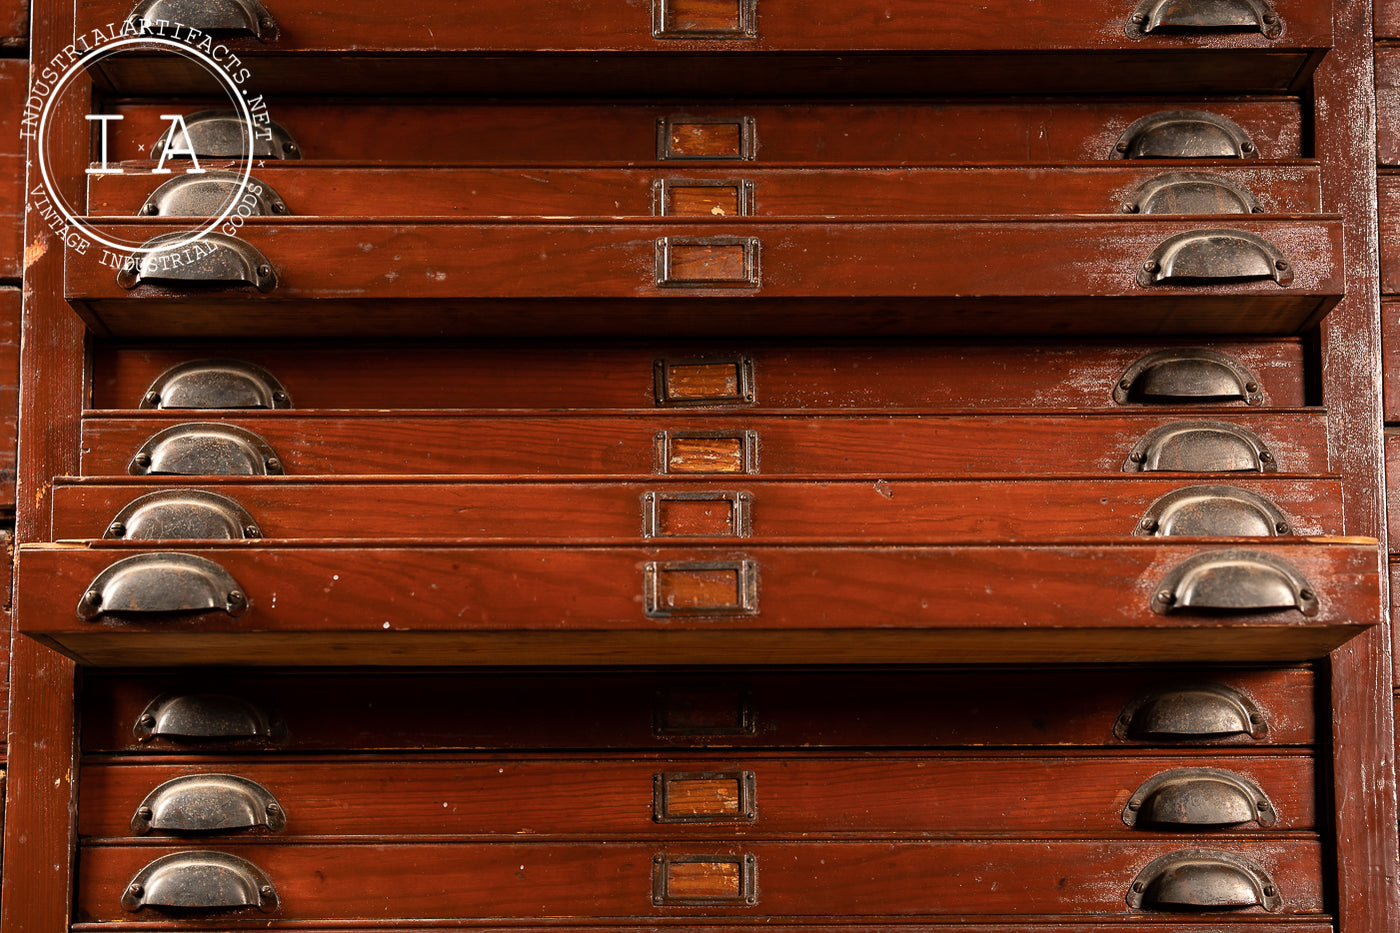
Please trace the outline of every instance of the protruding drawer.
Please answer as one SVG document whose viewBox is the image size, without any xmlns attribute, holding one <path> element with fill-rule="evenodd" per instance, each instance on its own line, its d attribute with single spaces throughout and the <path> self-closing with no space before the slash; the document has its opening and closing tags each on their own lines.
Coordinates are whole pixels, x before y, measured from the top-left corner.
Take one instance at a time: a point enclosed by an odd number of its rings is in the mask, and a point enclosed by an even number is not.
<svg viewBox="0 0 1400 933">
<path fill-rule="evenodd" d="M 260 463 L 268 471 L 294 476 L 355 475 L 600 475 L 686 477 L 707 476 L 733 486 L 750 476 L 960 477 L 971 474 L 1062 475 L 1079 473 L 1121 476 L 1124 472 L 1163 471 L 1238 477 L 1267 473 L 1320 474 L 1329 471 L 1324 414 L 1320 411 L 1252 413 L 1225 410 L 1191 421 L 1156 410 L 1127 413 L 1047 413 L 1034 416 L 961 414 L 829 415 L 765 412 L 699 414 L 694 412 L 547 415 L 472 411 L 430 414 L 376 411 L 245 414 L 220 419 L 219 430 L 253 435 L 258 443 L 236 449 L 266 451 Z M 95 412 L 83 421 L 83 476 L 123 477 L 147 472 L 135 458 L 148 447 L 203 432 L 190 426 L 185 412 Z M 226 474 L 189 469 L 179 475 L 211 477 Z"/>
<path fill-rule="evenodd" d="M 1334 535 L 1343 531 L 1340 483 L 1334 479 L 1235 475 L 1225 484 L 1204 485 L 1159 476 L 1059 479 L 1002 478 L 964 481 L 862 480 L 783 481 L 748 474 L 726 489 L 715 477 L 668 478 L 654 482 L 422 482 L 371 480 L 336 483 L 314 480 L 199 484 L 197 490 L 175 482 L 56 483 L 52 493 L 55 538 L 143 541 L 244 539 L 438 539 L 565 543 L 582 540 L 674 542 L 681 540 L 848 542 L 927 544 L 1010 539 L 1062 540 L 1131 535 L 1261 537 Z"/>
<path fill-rule="evenodd" d="M 959 841 L 862 841 L 637 843 L 383 843 L 276 845 L 233 844 L 220 847 L 231 856 L 253 859 L 276 885 L 280 904 L 271 915 L 281 921 L 354 919 L 388 903 L 395 918 L 426 919 L 443 915 L 530 918 L 542 912 L 561 918 L 684 916 L 700 905 L 710 914 L 731 917 L 820 917 L 851 913 L 899 917 L 958 916 L 969 914 L 1092 916 L 1096 919 L 1192 915 L 1221 905 L 1252 918 L 1311 918 L 1324 910 L 1321 846 L 1312 840 L 1231 841 L 1221 846 L 1222 860 L 1245 862 L 1274 889 L 1258 903 L 1192 903 L 1187 894 L 1164 906 L 1165 896 L 1131 908 L 1127 897 L 1136 876 L 1155 861 L 1187 847 L 1176 841 L 1110 842 L 975 839 Z M 122 891 L 144 865 L 169 850 L 152 846 L 93 845 L 81 849 L 75 918 L 91 922 L 160 919 L 160 912 L 133 912 L 122 906 Z M 426 878 L 414 867 L 429 863 L 435 868 Z"/>
<path fill-rule="evenodd" d="M 1341 224 L 1335 220 L 1262 219 L 1253 214 L 1226 225 L 1162 216 L 1133 220 L 907 221 L 836 226 L 822 221 L 703 224 L 422 223 L 374 226 L 287 222 L 245 225 L 235 243 L 249 256 L 217 266 L 256 269 L 256 274 L 218 272 L 210 282 L 191 278 L 231 246 L 203 240 L 172 254 L 148 252 L 137 270 L 117 272 L 92 257 L 69 255 L 65 268 L 65 296 L 101 331 L 120 336 L 332 336 L 464 334 L 517 335 L 537 314 L 547 314 L 551 333 L 568 335 L 713 334 L 738 331 L 762 335 L 869 334 L 876 315 L 881 332 L 929 334 L 1297 334 L 1318 321 L 1342 297 Z M 165 229 L 115 225 L 109 234 L 131 242 L 155 244 Z M 606 304 L 606 312 L 559 317 L 556 298 Z M 378 273 L 374 255 L 399 256 L 393 278 Z M 308 315 L 308 301 L 326 310 Z"/>
<path fill-rule="evenodd" d="M 234 839 L 246 833 L 280 832 L 283 836 L 465 835 L 662 837 L 680 839 L 763 834 L 859 833 L 1092 833 L 1124 838 L 1178 830 L 1200 837 L 1314 829 L 1315 765 L 1311 756 L 1115 757 L 1066 753 L 1026 758 L 993 753 L 898 754 L 846 757 L 798 753 L 644 760 L 495 757 L 459 759 L 231 761 L 174 765 L 97 760 L 82 767 L 79 833 L 83 837 L 177 836 Z M 198 790 L 224 820 L 192 820 L 173 802 L 185 784 Z M 559 788 L 568 788 L 569 804 L 561 805 Z"/>
<path fill-rule="evenodd" d="M 152 560 L 158 568 L 176 557 L 213 564 L 242 586 L 206 600 L 202 576 L 197 600 L 166 598 L 164 574 L 144 579 L 135 564 L 151 554 L 123 547 L 32 546 L 21 550 L 18 575 L 44 584 L 20 587 L 23 630 L 95 666 L 192 664 L 213 657 L 247 664 L 313 663 L 425 665 L 597 662 L 784 663 L 977 662 L 992 656 L 1004 661 L 1210 660 L 1297 660 L 1318 657 L 1377 622 L 1382 555 L 1371 539 L 1315 539 L 1303 544 L 1263 539 L 1247 548 L 1135 541 L 1105 547 L 1003 546 L 876 548 L 749 547 L 745 548 L 350 548 L 206 547 Z M 124 597 L 113 606 L 98 583 L 117 574 Z"/>
</svg>

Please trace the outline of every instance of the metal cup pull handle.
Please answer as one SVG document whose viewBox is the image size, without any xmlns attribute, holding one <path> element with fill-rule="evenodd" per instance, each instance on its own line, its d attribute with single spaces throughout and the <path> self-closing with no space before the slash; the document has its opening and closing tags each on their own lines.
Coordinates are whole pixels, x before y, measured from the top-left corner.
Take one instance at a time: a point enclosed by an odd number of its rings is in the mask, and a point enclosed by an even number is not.
<svg viewBox="0 0 1400 933">
<path fill-rule="evenodd" d="M 199 556 L 172 552 L 160 552 L 132 556 L 114 562 L 97 575 L 79 600 L 76 616 L 85 621 L 94 621 L 108 615 L 162 615 L 176 613 L 222 612 L 235 619 L 243 615 L 250 609 L 250 603 L 242 586 L 218 564 Z"/>
<path fill-rule="evenodd" d="M 141 0 L 127 17 L 155 33 L 158 23 L 181 23 L 198 29 L 206 34 L 224 37 L 251 36 L 266 41 L 277 38 L 277 24 L 265 6 L 256 0 Z"/>
<path fill-rule="evenodd" d="M 173 853 L 156 859 L 145 866 L 130 880 L 122 896 L 122 905 L 126 910 L 135 912 L 145 907 L 222 910 L 251 907 L 270 913 L 278 907 L 278 896 L 268 877 L 253 863 L 231 854 L 208 851 Z"/>
<path fill-rule="evenodd" d="M 1224 851 L 1211 849 L 1184 849 L 1155 859 L 1141 870 L 1131 883 L 1126 898 L 1128 905 L 1136 909 L 1164 911 L 1196 911 L 1204 909 L 1261 907 L 1271 913 L 1282 908 L 1282 899 L 1276 886 L 1263 869 L 1247 859 Z"/>
<path fill-rule="evenodd" d="M 194 833 L 210 834 L 234 830 L 262 828 L 269 832 L 278 832 L 287 824 L 285 811 L 275 796 L 259 783 L 231 774 L 209 773 L 182 776 L 163 783 L 151 791 L 139 805 L 131 820 L 131 831 L 138 836 L 151 832 Z"/>
<path fill-rule="evenodd" d="M 1295 569 L 1283 561 L 1268 554 L 1232 549 L 1199 554 L 1179 564 L 1164 577 L 1151 598 L 1151 609 L 1158 614 L 1195 611 L 1242 613 L 1294 609 L 1308 617 L 1316 615 L 1320 608 L 1318 596 L 1311 584 Z"/>
<path fill-rule="evenodd" d="M 1127 826 L 1141 828 L 1167 826 L 1210 828 L 1232 826 L 1253 822 L 1262 827 L 1274 826 L 1276 818 L 1272 803 L 1256 783 L 1243 775 L 1215 768 L 1178 768 L 1162 772 L 1148 779 L 1131 795 L 1120 816 Z"/>
<path fill-rule="evenodd" d="M 1264 238 L 1246 231 L 1231 229 L 1207 229 L 1189 231 L 1170 237 L 1159 244 L 1142 263 L 1136 273 L 1138 283 L 1145 287 L 1160 285 L 1196 285 L 1271 279 L 1280 286 L 1288 286 L 1293 281 L 1293 266 L 1278 248 Z"/>
<path fill-rule="evenodd" d="M 1250 406 L 1260 405 L 1263 400 L 1262 384 L 1255 374 L 1227 354 L 1204 348 L 1174 348 L 1146 354 L 1129 365 L 1114 386 L 1113 397 L 1116 404 L 1149 403 L 1170 404 L 1241 401 Z"/>
<path fill-rule="evenodd" d="M 1142 0 L 1123 29 L 1130 38 L 1139 39 L 1154 33 L 1187 33 L 1225 31 L 1253 31 L 1271 39 L 1278 38 L 1283 32 L 1283 20 L 1262 0 Z"/>
<path fill-rule="evenodd" d="M 277 276 L 269 260 L 257 249 L 243 240 L 221 233 L 208 233 L 193 242 L 189 233 L 179 231 L 156 236 L 144 243 L 145 253 L 118 271 L 117 280 L 121 288 L 130 289 L 146 284 L 217 286 L 225 287 L 250 286 L 261 292 L 270 292 L 277 285 Z"/>
</svg>

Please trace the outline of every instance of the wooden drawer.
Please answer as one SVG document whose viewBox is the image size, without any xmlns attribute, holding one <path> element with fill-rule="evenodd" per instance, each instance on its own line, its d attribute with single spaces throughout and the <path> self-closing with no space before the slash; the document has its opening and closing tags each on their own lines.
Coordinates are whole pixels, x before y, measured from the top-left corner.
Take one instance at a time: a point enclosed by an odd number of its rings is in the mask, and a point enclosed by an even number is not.
<svg viewBox="0 0 1400 933">
<path fill-rule="evenodd" d="M 1377 181 L 1378 191 L 1378 206 L 1381 289 L 1383 294 L 1390 295 L 1400 293 L 1400 170 L 1380 170 Z"/>
<path fill-rule="evenodd" d="M 189 418 L 189 412 L 97 412 L 84 419 L 82 471 L 87 476 L 124 476 L 130 473 L 341 475 L 391 474 L 604 475 L 813 476 L 947 476 L 1014 471 L 1019 475 L 1174 471 L 1204 473 L 1325 473 L 1328 469 L 1324 414 L 1320 411 L 1249 413 L 1231 411 L 1115 414 L 975 415 L 811 415 L 777 412 L 551 415 L 465 411 L 446 414 L 383 411 L 243 413 L 216 421 Z"/>
<path fill-rule="evenodd" d="M 1382 371 L 1381 376 L 1384 394 L 1384 417 L 1387 422 L 1400 422 L 1400 302 L 1384 299 L 1381 303 L 1382 353 Z"/>
<path fill-rule="evenodd" d="M 19 354 L 21 319 L 21 291 L 17 288 L 0 288 L 0 514 L 13 514 L 15 507 L 15 476 L 17 457 Z"/>
<path fill-rule="evenodd" d="M 1144 928 L 1142 923 L 1112 923 L 1097 919 L 1076 921 L 1058 917 L 1046 923 L 1025 918 L 1010 924 L 995 922 L 938 922 L 934 925 L 899 922 L 893 924 L 869 922 L 862 923 L 863 929 L 885 933 L 904 931 L 908 933 L 1136 933 Z M 1176 920 L 1153 924 L 1152 929 L 1161 933 L 1257 933 L 1258 924 L 1247 921 L 1222 922 L 1216 914 L 1204 921 Z M 1292 918 L 1270 920 L 1271 933 L 1335 933 L 1335 927 L 1325 919 Z M 779 933 L 840 933 L 848 927 L 808 923 L 764 923 L 765 928 Z M 453 920 L 450 925 L 414 923 L 409 927 L 417 933 L 443 933 L 466 929 L 478 930 L 496 925 L 491 922 Z M 667 929 L 677 933 L 740 933 L 749 927 L 739 924 L 707 923 L 703 925 L 668 924 Z M 387 928 L 381 924 L 343 922 L 331 927 L 339 933 L 377 933 Z M 617 924 L 601 925 L 570 923 L 569 928 L 580 933 L 611 933 L 618 929 Z M 86 933 L 111 928 L 107 923 L 80 923 L 71 926 L 74 933 Z M 512 924 L 513 928 L 529 933 L 539 933 L 559 927 Z M 197 933 L 221 928 L 187 923 L 179 928 L 188 933 Z"/>
<path fill-rule="evenodd" d="M 1321 212 L 1318 163 L 1307 162 L 1212 164 L 1207 172 L 1179 172 L 1158 163 L 1083 163 L 1054 166 L 994 166 L 786 169 L 757 165 L 718 167 L 662 165 L 647 169 L 407 167 L 333 166 L 295 162 L 259 164 L 251 180 L 276 193 L 289 215 L 361 217 L 370 203 L 380 215 L 398 217 L 610 217 L 681 216 L 848 217 L 1131 213 L 1308 214 Z M 233 199 L 232 181 L 215 186 L 185 177 L 154 195 L 172 176 L 127 169 L 121 174 L 88 175 L 89 214 L 183 216 L 221 206 Z"/>
<path fill-rule="evenodd" d="M 271 396 L 280 388 L 287 393 L 286 404 L 297 409 L 452 408 L 509 409 L 669 408 L 800 409 L 1023 409 L 1034 408 L 1115 409 L 1187 404 L 1215 407 L 1296 408 L 1315 403 L 1306 390 L 1312 360 L 1298 339 L 1186 344 L 1165 341 L 1143 342 L 940 343 L 768 344 L 747 340 L 721 344 L 690 340 L 655 348 L 613 344 L 396 346 L 316 343 L 99 346 L 94 350 L 91 407 L 98 409 L 251 405 L 235 398 L 198 400 L 195 390 L 179 389 L 203 357 L 235 358 L 266 369 L 276 386 L 253 389 L 263 407 L 283 404 Z M 228 374 L 229 390 L 250 380 L 246 371 Z"/>
<path fill-rule="evenodd" d="M 684 169 L 705 162 L 723 165 L 922 166 L 953 162 L 1012 164 L 1111 160 L 1137 154 L 1186 153 L 1190 158 L 1169 158 L 1170 171 L 1232 158 L 1287 160 L 1315 157 L 1304 145 L 1304 121 L 1297 98 L 1040 98 L 1031 102 L 931 98 L 878 101 L 812 98 L 815 88 L 788 102 L 745 95 L 734 99 L 696 98 L 693 86 L 676 100 L 636 102 L 636 89 L 629 89 L 618 102 L 581 101 L 567 98 L 491 101 L 424 96 L 385 101 L 381 87 L 371 99 L 308 99 L 304 89 L 275 101 L 269 115 L 293 137 L 298 158 L 322 162 L 442 165 L 483 163 L 629 167 L 659 161 Z M 154 144 L 171 126 L 169 103 L 117 100 L 107 108 L 123 118 L 107 139 L 110 162 L 150 163 Z M 1184 110 L 1209 115 L 1192 119 L 1190 139 L 1201 139 L 1183 151 L 1154 132 L 1161 115 Z M 204 145 L 195 129 L 195 155 L 215 158 L 228 150 Z M 186 114 L 228 106 L 223 99 L 189 103 Z M 170 101 L 174 89 L 163 83 L 146 92 L 157 101 Z M 101 161 L 100 138 L 94 138 L 90 159 Z M 381 214 L 377 197 L 361 213 Z M 152 73 L 167 78 L 169 68 Z"/>
<path fill-rule="evenodd" d="M 282 845 L 315 836 L 605 836 L 610 839 L 712 839 L 804 834 L 891 834 L 908 837 L 961 833 L 1087 833 L 1122 839 L 1178 830 L 1202 840 L 1225 833 L 1250 834 L 1315 830 L 1315 764 L 1310 756 L 1086 756 L 1023 757 L 1004 754 L 872 754 L 844 757 L 791 753 L 780 756 L 717 757 L 710 755 L 663 759 L 578 758 L 284 759 L 276 761 L 88 762 L 82 768 L 78 833 L 91 840 L 172 837 L 214 841 L 271 833 Z"/>
<path fill-rule="evenodd" d="M 1371 539 L 1314 539 L 1308 544 L 1229 540 L 1212 546 L 1137 541 L 1109 546 L 830 548 L 783 547 L 691 548 L 211 547 L 173 553 L 41 544 L 21 549 L 19 623 L 25 631 L 91 665 L 110 666 L 193 664 L 214 657 L 240 664 L 440 665 L 538 663 L 974 663 L 994 657 L 1008 662 L 1142 660 L 1296 660 L 1319 657 L 1379 620 L 1381 555 Z"/>
<path fill-rule="evenodd" d="M 275 845 L 240 843 L 219 846 L 218 851 L 254 863 L 274 889 L 278 905 L 264 914 L 253 908 L 252 918 L 287 922 L 364 918 L 430 919 L 444 915 L 472 918 L 635 918 L 643 923 L 672 917 L 723 916 L 822 918 L 835 914 L 869 917 L 956 917 L 968 914 L 1031 916 L 1060 915 L 1118 918 L 1201 914 L 1199 910 L 1131 909 L 1126 899 L 1140 877 L 1158 858 L 1199 848 L 1195 840 L 1022 842 L 998 838 L 961 841 L 680 843 L 386 843 Z M 1320 844 L 1310 839 L 1262 840 L 1226 840 L 1211 849 L 1247 862 L 1271 891 L 1274 910 L 1241 905 L 1224 915 L 1318 918 L 1324 909 Z M 187 846 L 84 846 L 80 851 L 75 920 L 139 923 L 161 918 L 158 909 L 126 910 L 122 896 L 142 868 L 159 857 L 189 851 Z"/>
<path fill-rule="evenodd" d="M 563 543 L 587 541 L 741 538 L 760 542 L 950 544 L 978 540 L 1062 540 L 1139 535 L 1336 535 L 1343 530 L 1340 482 L 1332 479 L 1282 477 L 1207 487 L 1150 477 L 950 481 L 876 480 L 787 482 L 749 476 L 732 488 L 716 488 L 713 477 L 651 483 L 454 482 L 253 480 L 189 488 L 184 480 L 59 484 L 51 492 L 56 540 L 111 538 L 155 540 L 215 538 L 406 540 L 437 538 Z"/>
<path fill-rule="evenodd" d="M 1243 219 L 1225 226 L 1167 218 L 1000 222 L 899 222 L 834 226 L 823 223 L 657 221 L 596 227 L 547 223 L 340 225 L 303 221 L 244 224 L 237 240 L 206 241 L 142 258 L 142 272 L 126 279 L 94 255 L 67 254 L 65 295 L 100 331 L 122 336 L 421 334 L 441 327 L 449 333 L 511 334 L 547 320 L 559 331 L 627 336 L 717 332 L 739 325 L 756 335 L 893 332 L 938 333 L 1295 333 L 1315 323 L 1342 296 L 1341 225 L 1335 220 Z M 124 224 L 107 230 L 122 242 L 147 243 L 169 225 Z M 215 262 L 241 272 L 203 272 Z M 1219 259 L 1201 261 L 1219 243 Z M 380 265 L 393 257 L 392 275 Z"/>
<path fill-rule="evenodd" d="M 495 671 L 351 674 L 304 668 L 291 672 L 209 670 L 122 672 L 86 671 L 81 694 L 82 742 L 85 753 L 139 752 L 143 755 L 243 752 L 257 755 L 366 750 L 500 749 L 835 748 L 984 746 L 1211 747 L 1307 747 L 1317 741 L 1315 672 L 1303 667 L 1264 669 L 1202 665 L 1180 668 L 1117 666 L 1109 668 L 959 668 L 723 669 Z"/>
<path fill-rule="evenodd" d="M 1380 44 L 1376 46 L 1375 57 L 1378 161 L 1385 166 L 1400 165 L 1400 133 L 1396 132 L 1397 119 L 1400 119 L 1400 45 Z M 1382 212 L 1382 223 L 1386 219 Z"/>
</svg>

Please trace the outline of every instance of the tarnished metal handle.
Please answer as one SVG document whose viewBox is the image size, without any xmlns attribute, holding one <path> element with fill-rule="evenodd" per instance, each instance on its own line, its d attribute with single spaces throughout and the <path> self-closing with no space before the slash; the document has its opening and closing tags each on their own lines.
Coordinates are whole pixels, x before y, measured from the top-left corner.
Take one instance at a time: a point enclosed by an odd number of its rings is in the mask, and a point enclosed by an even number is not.
<svg viewBox="0 0 1400 933">
<path fill-rule="evenodd" d="M 1123 29 L 1130 38 L 1140 39 L 1149 34 L 1170 32 L 1255 31 L 1271 39 L 1279 38 L 1283 31 L 1283 20 L 1262 0 L 1142 0 Z"/>
<path fill-rule="evenodd" d="M 1122 822 L 1131 827 L 1154 826 L 1232 826 L 1250 822 L 1266 827 L 1274 825 L 1276 818 L 1274 807 L 1261 788 L 1247 777 L 1225 770 L 1210 768 L 1178 768 L 1159 773 L 1145 781 L 1132 795 L 1122 811 Z"/>
<path fill-rule="evenodd" d="M 1278 468 L 1277 458 L 1261 438 L 1245 428 L 1226 422 L 1204 421 L 1172 422 L 1149 431 L 1131 449 L 1122 467 L 1123 472 L 1148 472 L 1167 471 L 1204 473 L 1211 472 L 1276 472 Z"/>
<path fill-rule="evenodd" d="M 302 150 L 290 133 L 276 121 L 259 122 L 256 132 L 250 137 L 251 129 L 239 111 L 230 109 L 198 111 L 176 122 L 152 143 L 151 158 L 159 158 L 167 149 L 171 158 L 192 154 L 199 158 L 248 159 L 250 150 L 252 159 L 296 160 L 302 158 Z"/>
<path fill-rule="evenodd" d="M 117 280 L 121 288 L 131 289 L 143 284 L 164 283 L 228 286 L 251 286 L 262 292 L 269 292 L 276 286 L 277 276 L 270 262 L 259 250 L 239 238 L 220 233 L 207 233 L 192 242 L 190 233 L 178 231 L 157 236 L 143 243 L 144 252 L 133 264 L 124 266 L 118 271 Z"/>
<path fill-rule="evenodd" d="M 186 217 L 218 217 L 226 210 L 241 216 L 287 216 L 290 212 L 281 196 L 266 183 L 250 176 L 245 182 L 241 173 L 207 169 L 204 173 L 179 175 L 162 184 L 150 194 L 137 213 L 146 216 Z"/>
<path fill-rule="evenodd" d="M 1118 139 L 1109 158 L 1128 159 L 1168 159 L 1255 158 L 1259 154 L 1248 134 L 1230 119 L 1211 112 L 1189 110 L 1160 111 L 1139 119 L 1129 126 Z"/>
<path fill-rule="evenodd" d="M 142 396 L 139 407 L 145 409 L 284 409 L 293 407 L 289 392 L 274 375 L 262 367 L 239 360 L 213 358 L 190 361 L 171 367 L 157 377 Z"/>
<path fill-rule="evenodd" d="M 1319 610 L 1319 599 L 1311 584 L 1295 569 L 1279 559 L 1263 553 L 1232 549 L 1203 553 L 1182 562 L 1164 577 L 1151 598 L 1151 609 L 1159 614 L 1193 610 L 1247 612 L 1294 609 L 1306 616 L 1315 616 Z"/>
<path fill-rule="evenodd" d="M 256 704 L 242 697 L 220 694 L 159 695 L 140 714 L 133 727 L 133 736 L 142 741 L 157 739 L 194 741 L 203 740 L 255 740 L 274 741 L 284 736 L 285 729 L 281 720 Z"/>
<path fill-rule="evenodd" d="M 127 557 L 112 563 L 94 578 L 80 599 L 76 611 L 80 620 L 91 621 L 112 614 L 145 615 L 221 611 L 234 618 L 244 615 L 251 605 L 242 586 L 217 563 L 198 556 L 172 552 L 158 552 Z"/>
<path fill-rule="evenodd" d="M 240 427 L 216 423 L 193 422 L 176 425 L 158 432 L 146 441 L 134 455 L 127 469 L 130 475 L 252 475 L 283 475 L 284 469 L 282 461 L 273 448 L 257 435 Z"/>
<path fill-rule="evenodd" d="M 180 23 L 197 29 L 207 34 L 227 37 L 250 36 L 266 41 L 277 38 L 278 32 L 277 24 L 265 6 L 258 0 L 141 0 L 127 17 L 154 34 L 161 24 Z"/>
<path fill-rule="evenodd" d="M 1265 239 L 1247 231 L 1231 229 L 1192 230 L 1172 236 L 1158 245 L 1140 266 L 1136 275 L 1138 283 L 1145 287 L 1164 284 L 1205 284 L 1263 279 L 1271 279 L 1281 286 L 1288 286 L 1293 281 L 1293 266 L 1278 248 Z"/>
<path fill-rule="evenodd" d="M 1119 208 L 1122 213 L 1151 215 L 1178 214 L 1243 214 L 1262 213 L 1263 209 L 1252 193 L 1225 176 L 1209 173 L 1177 172 L 1157 176 L 1140 185 Z"/>
<path fill-rule="evenodd" d="M 274 795 L 259 783 L 231 774 L 209 773 L 182 776 L 160 784 L 143 799 L 131 818 L 131 831 L 138 835 L 156 831 L 179 833 L 215 833 L 241 829 L 263 828 L 270 832 L 279 832 L 286 824 L 286 812 Z"/>
<path fill-rule="evenodd" d="M 1230 486 L 1198 485 L 1174 490 L 1155 501 L 1140 520 L 1133 533 L 1140 536 L 1185 536 L 1268 537 L 1293 533 L 1290 524 L 1281 511 L 1269 499 L 1249 491 Z"/>
<path fill-rule="evenodd" d="M 1263 399 L 1262 386 L 1259 380 L 1250 370 L 1228 355 L 1208 348 L 1174 348 L 1149 353 L 1135 361 L 1123 372 L 1113 390 L 1114 401 L 1120 405 L 1137 402 L 1180 403 L 1184 401 L 1241 401 L 1250 406 L 1260 405 Z"/>
<path fill-rule="evenodd" d="M 261 529 L 251 514 L 233 499 L 209 491 L 189 489 L 167 489 L 148 494 L 130 502 L 116 514 L 104 533 L 103 538 L 130 540 L 159 540 L 178 539 L 201 540 L 235 540 L 262 537 Z"/>
<path fill-rule="evenodd" d="M 1282 899 L 1276 886 L 1263 869 L 1247 859 L 1222 850 L 1206 849 L 1184 849 L 1155 859 L 1142 869 L 1131 883 L 1126 898 L 1128 905 L 1136 909 L 1167 911 L 1259 907 L 1271 912 L 1282 908 Z"/>
<path fill-rule="evenodd" d="M 196 851 L 171 854 L 156 859 L 145 866 L 129 882 L 122 896 L 122 906 L 129 911 L 138 911 L 145 907 L 188 909 L 230 909 L 255 907 L 267 913 L 278 908 L 278 896 L 268 877 L 253 863 L 231 854 L 209 851 Z"/>
<path fill-rule="evenodd" d="M 1165 739 L 1194 740 L 1239 737 L 1262 739 L 1267 735 L 1267 719 L 1254 702 L 1233 688 L 1220 683 L 1193 683 L 1174 685 L 1153 690 L 1135 698 L 1124 707 L 1114 726 L 1115 737 L 1125 740 L 1156 740 Z"/>
</svg>

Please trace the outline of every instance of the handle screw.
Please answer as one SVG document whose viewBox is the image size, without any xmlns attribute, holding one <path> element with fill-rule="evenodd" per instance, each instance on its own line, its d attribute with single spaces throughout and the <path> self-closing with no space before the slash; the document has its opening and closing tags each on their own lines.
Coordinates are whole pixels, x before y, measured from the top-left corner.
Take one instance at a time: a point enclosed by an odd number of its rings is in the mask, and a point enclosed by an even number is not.
<svg viewBox="0 0 1400 933">
<path fill-rule="evenodd" d="M 123 523 L 118 521 L 110 524 L 108 530 L 108 536 L 115 538 L 121 538 L 125 536 L 127 531 L 127 526 Z"/>
<path fill-rule="evenodd" d="M 1173 605 L 1176 601 L 1176 596 L 1171 590 L 1163 590 L 1158 592 L 1157 597 L 1158 601 L 1166 605 Z"/>
</svg>

